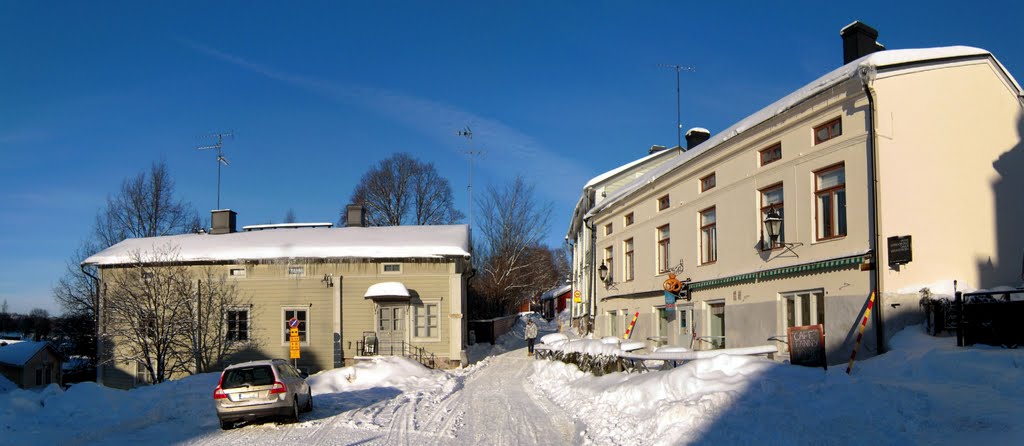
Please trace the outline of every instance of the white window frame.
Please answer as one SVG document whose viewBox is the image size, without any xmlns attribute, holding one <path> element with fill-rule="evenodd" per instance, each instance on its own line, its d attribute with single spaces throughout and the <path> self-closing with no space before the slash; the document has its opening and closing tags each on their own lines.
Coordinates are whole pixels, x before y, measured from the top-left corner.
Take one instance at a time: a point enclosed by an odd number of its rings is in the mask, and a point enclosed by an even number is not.
<svg viewBox="0 0 1024 446">
<path fill-rule="evenodd" d="M 781 335 L 787 334 L 790 327 L 823 324 L 826 317 L 824 313 L 825 307 L 825 294 L 822 288 L 814 289 L 779 293 L 778 297 L 779 305 L 779 325 L 782 331 Z M 793 316 L 793 324 L 791 325 L 789 321 L 789 302 L 792 302 Z M 820 308 L 821 317 L 819 319 L 819 302 L 822 308 Z M 806 301 L 806 310 L 808 314 L 804 315 L 805 303 Z M 788 351 L 788 344 L 786 348 Z"/>
<path fill-rule="evenodd" d="M 291 278 L 296 278 L 305 277 L 306 273 L 306 267 L 303 265 L 288 265 L 286 268 L 286 275 Z M 301 269 L 301 273 L 294 272 L 294 268 Z"/>
<path fill-rule="evenodd" d="M 411 339 L 419 341 L 440 341 L 441 335 L 441 300 L 425 300 L 419 304 L 411 305 L 410 309 L 412 313 L 408 319 L 411 326 Z M 429 307 L 436 307 L 436 314 L 426 314 L 421 317 L 427 318 L 425 327 L 429 330 L 433 326 L 433 334 L 425 336 L 419 336 L 419 332 L 420 326 L 419 321 L 421 316 L 419 311 L 425 311 Z M 429 325 L 429 318 L 432 316 L 436 318 L 436 325 Z"/>
<path fill-rule="evenodd" d="M 247 269 L 244 267 L 229 267 L 228 276 L 234 279 L 242 279 L 247 278 Z"/>
<path fill-rule="evenodd" d="M 658 275 L 670 272 L 671 266 L 670 262 L 671 253 L 670 242 L 671 238 L 670 229 L 670 224 L 666 224 L 656 228 L 655 236 L 656 242 L 656 270 Z"/>
<path fill-rule="evenodd" d="M 305 340 L 300 342 L 300 346 L 306 346 L 310 345 L 311 333 L 311 307 L 307 305 L 300 305 L 298 306 L 282 306 L 281 311 L 282 321 L 280 326 L 282 331 L 280 337 L 284 341 L 280 342 L 282 346 L 286 346 L 290 345 L 288 338 L 289 334 L 289 330 L 285 325 L 289 319 L 286 315 L 287 311 L 306 311 L 305 322 Z"/>
<path fill-rule="evenodd" d="M 402 274 L 403 270 L 401 263 L 381 263 L 381 274 L 386 274 L 391 275 L 398 274 Z M 397 266 L 398 270 L 396 271 L 389 271 L 386 269 L 390 266 Z"/>
</svg>

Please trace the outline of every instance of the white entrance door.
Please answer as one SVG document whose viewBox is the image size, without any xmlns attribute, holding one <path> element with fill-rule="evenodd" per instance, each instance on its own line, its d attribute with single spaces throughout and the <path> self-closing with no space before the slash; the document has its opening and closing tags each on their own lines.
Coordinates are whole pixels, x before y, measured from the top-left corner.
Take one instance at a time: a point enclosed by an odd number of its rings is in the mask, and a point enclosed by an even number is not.
<svg viewBox="0 0 1024 446">
<path fill-rule="evenodd" d="M 377 315 L 378 319 L 377 332 L 379 347 L 379 353 L 383 355 L 403 355 L 404 342 L 405 338 L 405 305 L 391 305 L 383 304 L 378 307 Z"/>
</svg>

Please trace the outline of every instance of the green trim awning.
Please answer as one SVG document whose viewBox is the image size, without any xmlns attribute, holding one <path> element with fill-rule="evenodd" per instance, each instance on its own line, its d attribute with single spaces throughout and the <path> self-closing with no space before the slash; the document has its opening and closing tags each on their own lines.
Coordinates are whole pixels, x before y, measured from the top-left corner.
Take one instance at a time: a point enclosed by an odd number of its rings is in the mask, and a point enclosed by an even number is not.
<svg viewBox="0 0 1024 446">
<path fill-rule="evenodd" d="M 696 282 L 690 284 L 689 289 L 693 291 L 720 287 L 733 284 L 779 278 L 787 276 L 805 274 L 826 270 L 845 269 L 853 265 L 860 265 L 864 260 L 864 254 L 848 257 L 808 263 L 777 268 L 761 271 Z"/>
</svg>

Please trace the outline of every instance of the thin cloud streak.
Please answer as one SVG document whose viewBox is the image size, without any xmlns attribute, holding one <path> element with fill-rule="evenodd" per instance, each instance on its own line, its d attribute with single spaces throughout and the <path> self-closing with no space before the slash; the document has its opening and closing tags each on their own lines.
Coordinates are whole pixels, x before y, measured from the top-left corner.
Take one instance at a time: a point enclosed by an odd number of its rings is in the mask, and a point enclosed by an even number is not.
<svg viewBox="0 0 1024 446">
<path fill-rule="evenodd" d="M 577 167 L 578 162 L 548 150 L 533 138 L 497 120 L 483 117 L 441 102 L 370 87 L 354 86 L 322 80 L 274 69 L 190 40 L 178 39 L 185 45 L 201 53 L 271 79 L 286 83 L 313 93 L 347 103 L 355 103 L 401 123 L 426 135 L 435 141 L 453 150 L 465 148 L 465 143 L 454 134 L 467 125 L 472 126 L 476 148 L 485 151 L 484 157 L 488 162 L 478 164 L 480 168 L 493 172 L 507 175 L 509 167 L 522 169 L 519 173 L 537 183 L 544 182 L 544 187 L 537 188 L 554 200 L 574 202 L 578 198 L 580 189 L 593 174 Z"/>
</svg>

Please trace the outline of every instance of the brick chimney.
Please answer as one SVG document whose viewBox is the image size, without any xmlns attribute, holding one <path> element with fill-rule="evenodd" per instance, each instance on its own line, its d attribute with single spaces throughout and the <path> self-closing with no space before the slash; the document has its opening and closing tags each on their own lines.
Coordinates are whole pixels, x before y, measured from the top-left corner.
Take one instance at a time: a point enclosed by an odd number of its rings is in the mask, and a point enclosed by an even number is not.
<svg viewBox="0 0 1024 446">
<path fill-rule="evenodd" d="M 685 135 L 687 146 L 686 150 L 691 150 L 700 144 L 706 141 L 710 138 L 710 133 L 707 129 L 696 127 L 687 131 Z"/>
<path fill-rule="evenodd" d="M 365 211 L 363 206 L 358 204 L 350 204 L 346 206 L 346 227 L 360 227 L 365 226 Z"/>
<path fill-rule="evenodd" d="M 213 210 L 211 217 L 211 234 L 224 234 L 236 232 L 236 213 L 228 208 L 223 210 Z"/>
<path fill-rule="evenodd" d="M 855 21 L 842 29 L 840 33 L 843 43 L 843 51 L 844 65 L 862 57 L 877 51 L 885 50 L 884 46 L 877 42 L 878 31 L 871 27 L 859 21 Z"/>
</svg>

